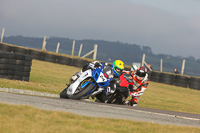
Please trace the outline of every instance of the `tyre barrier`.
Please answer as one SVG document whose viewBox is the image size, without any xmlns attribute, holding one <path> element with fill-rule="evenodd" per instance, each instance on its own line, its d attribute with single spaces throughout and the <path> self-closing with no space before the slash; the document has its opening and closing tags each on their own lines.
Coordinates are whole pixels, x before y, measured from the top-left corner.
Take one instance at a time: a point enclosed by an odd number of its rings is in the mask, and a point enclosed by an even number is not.
<svg viewBox="0 0 200 133">
<path fill-rule="evenodd" d="M 189 88 L 193 89 L 200 90 L 200 78 L 198 77 L 190 77 L 189 84 Z"/>
<path fill-rule="evenodd" d="M 49 53 L 44 53 L 44 61 L 55 63 L 57 63 L 57 56 Z"/>
<path fill-rule="evenodd" d="M 12 46 L 2 44 L 1 42 L 0 45 L 0 51 L 7 52 L 12 52 Z"/>
<path fill-rule="evenodd" d="M 162 83 L 169 84 L 170 85 L 174 85 L 175 74 L 169 73 L 161 73 L 160 76 L 159 82 Z"/>
<path fill-rule="evenodd" d="M 200 77 L 192 77 L 185 75 L 176 74 L 170 73 L 164 73 L 156 71 L 152 71 L 151 73 L 147 73 L 152 76 L 148 79 L 151 81 L 156 82 L 163 83 L 171 85 L 175 85 L 175 86 L 188 88 L 189 87 L 191 89 L 200 90 Z"/>
<path fill-rule="evenodd" d="M 72 63 L 73 59 L 69 57 L 63 56 L 57 56 L 57 62 L 58 64 L 67 65 L 72 65 Z"/>
<path fill-rule="evenodd" d="M 29 50 L 24 48 L 18 47 L 13 47 L 12 52 L 13 50 L 13 53 L 24 55 L 27 55 Z"/>
<path fill-rule="evenodd" d="M 148 71 L 147 74 L 148 72 L 148 79 L 151 80 L 152 78 L 151 79 L 152 71 Z"/>
<path fill-rule="evenodd" d="M 158 82 L 160 82 L 160 74 L 162 73 L 154 71 L 151 73 L 151 81 Z"/>
<path fill-rule="evenodd" d="M 8 64 L 15 65 L 16 64 L 16 60 L 14 59 L 12 59 L 0 58 L 0 64 Z"/>
<path fill-rule="evenodd" d="M 72 66 L 78 67 L 82 67 L 81 68 L 86 64 L 90 62 L 91 61 L 79 59 L 73 59 L 72 62 Z"/>
<path fill-rule="evenodd" d="M 4 78 L 14 80 L 18 80 L 29 81 L 30 74 L 32 62 L 32 58 L 29 56 L 13 53 L 4 52 L 0 51 L 0 78 Z"/>
<path fill-rule="evenodd" d="M 183 87 L 187 88 L 188 86 L 189 81 L 189 77 L 188 76 L 180 75 L 176 75 L 175 78 L 175 86 Z"/>
<path fill-rule="evenodd" d="M 31 55 L 33 59 L 39 60 L 43 60 L 44 59 L 43 55 L 44 57 L 44 53 L 41 51 L 30 49 L 29 48 L 28 54 L 30 57 Z"/>
</svg>

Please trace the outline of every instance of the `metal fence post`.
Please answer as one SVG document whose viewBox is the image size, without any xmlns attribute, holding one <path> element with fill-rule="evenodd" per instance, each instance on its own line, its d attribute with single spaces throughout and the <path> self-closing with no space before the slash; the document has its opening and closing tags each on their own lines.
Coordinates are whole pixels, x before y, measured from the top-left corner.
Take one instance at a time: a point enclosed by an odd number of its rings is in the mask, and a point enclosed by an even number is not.
<svg viewBox="0 0 200 133">
<path fill-rule="evenodd" d="M 44 36 L 42 48 L 42 51 L 46 51 L 46 36 Z"/>
<path fill-rule="evenodd" d="M 98 45 L 96 43 L 94 46 L 94 50 L 93 59 L 96 60 L 97 53 L 97 49 Z"/>
<path fill-rule="evenodd" d="M 72 57 L 74 54 L 75 42 L 75 40 L 73 40 L 72 51 Z"/>
<path fill-rule="evenodd" d="M 80 47 L 78 56 L 80 57 L 82 49 L 82 45 L 84 44 L 80 44 Z"/>
<path fill-rule="evenodd" d="M 3 42 L 4 32 L 5 32 L 5 28 L 2 29 L 1 42 Z"/>
<path fill-rule="evenodd" d="M 145 54 L 143 54 L 142 62 L 142 66 L 144 66 L 145 60 Z"/>
<path fill-rule="evenodd" d="M 163 60 L 161 58 L 160 63 L 160 72 L 163 72 Z"/>
<path fill-rule="evenodd" d="M 183 75 L 185 67 L 185 59 L 183 59 L 182 65 L 181 74 Z"/>
<path fill-rule="evenodd" d="M 59 52 L 60 42 L 58 42 L 56 52 L 57 54 Z"/>
</svg>

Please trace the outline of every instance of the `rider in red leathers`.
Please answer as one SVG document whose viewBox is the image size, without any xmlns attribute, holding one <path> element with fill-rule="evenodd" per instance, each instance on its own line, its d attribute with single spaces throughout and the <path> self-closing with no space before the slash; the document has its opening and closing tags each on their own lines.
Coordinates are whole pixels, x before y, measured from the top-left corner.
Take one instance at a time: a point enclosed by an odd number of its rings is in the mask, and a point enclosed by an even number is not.
<svg viewBox="0 0 200 133">
<path fill-rule="evenodd" d="M 130 82 L 128 87 L 130 91 L 128 95 L 132 97 L 133 98 L 129 101 L 126 102 L 132 106 L 137 106 L 137 105 L 139 101 L 139 98 L 142 94 L 143 96 L 144 91 L 146 90 L 149 83 L 147 71 L 148 70 L 144 67 L 142 66 L 136 70 L 130 71 L 123 71 L 126 73 L 130 75 L 131 75 L 132 79 L 131 78 L 132 82 L 131 80 L 132 83 L 131 84 Z"/>
</svg>

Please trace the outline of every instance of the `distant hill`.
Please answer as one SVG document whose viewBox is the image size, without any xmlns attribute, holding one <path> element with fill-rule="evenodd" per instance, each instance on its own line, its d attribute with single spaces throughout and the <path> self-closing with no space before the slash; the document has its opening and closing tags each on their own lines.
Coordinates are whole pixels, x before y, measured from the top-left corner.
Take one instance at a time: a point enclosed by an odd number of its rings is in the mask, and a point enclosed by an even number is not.
<svg viewBox="0 0 200 133">
<path fill-rule="evenodd" d="M 83 45 L 81 56 L 92 50 L 93 50 L 94 44 L 98 44 L 98 46 L 97 59 L 102 61 L 111 62 L 117 59 L 121 59 L 126 63 L 124 64 L 131 65 L 133 61 L 134 62 L 141 62 L 143 53 L 147 54 L 146 55 L 146 62 L 152 65 L 153 69 L 157 71 L 159 71 L 160 67 L 160 59 L 163 59 L 163 71 L 168 72 L 173 72 L 173 68 L 178 68 L 179 72 L 181 71 L 182 62 L 183 58 L 181 57 L 162 54 L 157 55 L 153 53 L 150 47 L 146 46 L 142 46 L 135 44 L 131 44 L 119 42 L 113 42 L 101 40 L 90 40 L 84 39 L 86 40 L 76 40 L 75 49 L 75 55 L 78 55 L 78 53 L 81 42 Z M 27 47 L 40 49 L 42 48 L 43 38 L 26 37 L 22 36 L 10 36 L 8 37 L 4 37 L 4 38 L 3 42 L 16 45 Z M 59 53 L 63 53 L 65 54 L 72 55 L 71 54 L 73 39 L 67 38 L 51 37 L 46 39 L 47 43 L 46 48 L 48 51 L 52 51 L 54 52 L 56 51 L 57 43 L 60 42 L 60 48 Z M 196 76 L 200 76 L 200 59 L 197 59 L 197 60 L 193 57 L 187 57 L 186 60 L 185 71 L 185 75 Z"/>
</svg>

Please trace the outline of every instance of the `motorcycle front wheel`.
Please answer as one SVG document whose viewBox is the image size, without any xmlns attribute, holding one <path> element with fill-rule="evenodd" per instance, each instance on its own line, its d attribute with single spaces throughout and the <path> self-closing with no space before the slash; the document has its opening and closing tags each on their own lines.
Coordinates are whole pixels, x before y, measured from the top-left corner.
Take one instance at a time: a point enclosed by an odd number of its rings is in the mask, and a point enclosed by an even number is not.
<svg viewBox="0 0 200 133">
<path fill-rule="evenodd" d="M 78 100 L 85 96 L 94 89 L 94 85 L 91 83 L 89 83 L 89 84 L 82 89 L 82 90 L 71 96 L 70 95 L 70 99 L 73 99 Z"/>
<path fill-rule="evenodd" d="M 60 98 L 68 99 L 67 92 L 67 88 L 66 88 L 61 92 L 60 93 Z"/>
</svg>

